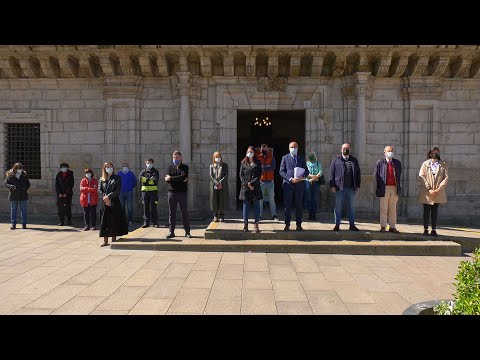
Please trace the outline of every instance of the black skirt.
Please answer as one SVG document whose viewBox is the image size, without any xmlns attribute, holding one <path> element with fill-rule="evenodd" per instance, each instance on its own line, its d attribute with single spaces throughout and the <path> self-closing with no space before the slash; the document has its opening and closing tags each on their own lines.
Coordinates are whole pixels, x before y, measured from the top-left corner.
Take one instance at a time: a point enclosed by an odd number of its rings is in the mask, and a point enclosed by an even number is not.
<svg viewBox="0 0 480 360">
<path fill-rule="evenodd" d="M 125 214 L 124 210 L 118 197 L 111 199 L 111 206 L 107 206 L 102 202 L 102 208 L 100 213 L 101 219 L 101 226 L 99 236 L 102 237 L 108 237 L 119 236 L 128 234 L 128 223 Z"/>
</svg>

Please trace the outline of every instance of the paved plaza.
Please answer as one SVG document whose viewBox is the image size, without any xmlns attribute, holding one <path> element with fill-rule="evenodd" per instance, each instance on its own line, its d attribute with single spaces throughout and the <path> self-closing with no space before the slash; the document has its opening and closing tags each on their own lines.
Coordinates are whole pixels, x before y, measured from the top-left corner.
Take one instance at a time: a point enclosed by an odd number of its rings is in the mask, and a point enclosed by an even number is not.
<svg viewBox="0 0 480 360">
<path fill-rule="evenodd" d="M 470 252 L 461 257 L 419 256 L 398 256 L 241 252 L 214 252 L 117 250 L 100 246 L 101 242 L 97 231 L 83 231 L 79 228 L 52 225 L 32 224 L 29 229 L 11 231 L 7 222 L 0 224 L 0 314 L 230 314 L 400 314 L 411 304 L 427 300 L 451 298 L 455 288 L 453 284 L 460 260 L 470 259 Z M 206 226 L 195 226 L 191 234 L 198 239 L 203 236 Z M 480 229 L 468 229 L 478 237 Z"/>
</svg>

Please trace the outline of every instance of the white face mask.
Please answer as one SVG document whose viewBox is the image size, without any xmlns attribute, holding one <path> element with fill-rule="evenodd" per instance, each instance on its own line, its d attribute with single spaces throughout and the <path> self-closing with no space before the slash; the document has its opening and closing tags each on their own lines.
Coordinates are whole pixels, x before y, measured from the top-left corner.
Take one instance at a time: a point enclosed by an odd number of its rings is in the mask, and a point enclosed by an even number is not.
<svg viewBox="0 0 480 360">
<path fill-rule="evenodd" d="M 392 159 L 394 157 L 394 153 L 390 151 L 391 152 L 387 152 L 386 154 L 387 158 Z"/>
<path fill-rule="evenodd" d="M 126 173 L 130 170 L 129 169 L 128 167 L 123 167 L 123 172 Z"/>
<path fill-rule="evenodd" d="M 90 179 L 91 177 L 91 173 L 88 173 L 84 175 L 87 177 L 85 178 Z"/>
<path fill-rule="evenodd" d="M 105 169 L 108 174 L 112 174 L 113 172 L 113 168 L 109 167 Z"/>
<path fill-rule="evenodd" d="M 151 169 L 153 166 L 153 164 L 151 163 L 146 163 L 146 167 L 147 169 Z"/>
<path fill-rule="evenodd" d="M 21 175 L 23 171 L 22 169 L 18 169 L 16 170 L 17 174 Z"/>
<path fill-rule="evenodd" d="M 65 167 L 60 168 L 61 171 L 65 173 L 66 171 L 67 173 L 67 168 Z"/>
<path fill-rule="evenodd" d="M 247 152 L 247 156 L 250 158 L 253 158 L 254 154 L 253 152 Z"/>
<path fill-rule="evenodd" d="M 222 162 L 221 161 L 221 158 L 215 158 L 215 162 L 218 163 Z"/>
<path fill-rule="evenodd" d="M 295 155 L 293 156 L 297 155 L 298 149 L 297 147 L 292 147 L 288 148 L 290 149 L 290 154 Z"/>
</svg>

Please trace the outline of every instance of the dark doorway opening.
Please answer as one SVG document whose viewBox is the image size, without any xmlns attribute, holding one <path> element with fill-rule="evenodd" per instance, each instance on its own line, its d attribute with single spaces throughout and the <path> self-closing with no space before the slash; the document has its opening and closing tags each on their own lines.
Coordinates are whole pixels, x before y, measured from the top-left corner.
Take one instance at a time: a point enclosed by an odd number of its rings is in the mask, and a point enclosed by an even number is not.
<svg viewBox="0 0 480 360">
<path fill-rule="evenodd" d="M 285 111 L 261 111 L 239 110 L 237 113 L 237 163 L 238 169 L 241 160 L 245 157 L 248 146 L 253 146 L 258 149 L 262 143 L 267 143 L 269 148 L 273 148 L 273 154 L 276 160 L 275 181 L 275 198 L 278 209 L 283 208 L 282 179 L 279 174 L 279 170 L 282 156 L 288 153 L 288 146 L 291 141 L 296 141 L 299 146 L 299 155 L 305 156 L 305 110 Z M 238 198 L 240 187 L 240 183 L 238 173 L 236 177 L 237 190 L 236 194 L 237 202 L 237 209 L 241 209 L 241 202 Z M 264 202 L 264 212 L 269 213 L 269 207 L 267 202 Z M 262 125 L 255 125 L 256 122 Z M 272 124 L 267 126 L 266 123 Z M 277 210 L 277 214 L 281 212 Z"/>
</svg>

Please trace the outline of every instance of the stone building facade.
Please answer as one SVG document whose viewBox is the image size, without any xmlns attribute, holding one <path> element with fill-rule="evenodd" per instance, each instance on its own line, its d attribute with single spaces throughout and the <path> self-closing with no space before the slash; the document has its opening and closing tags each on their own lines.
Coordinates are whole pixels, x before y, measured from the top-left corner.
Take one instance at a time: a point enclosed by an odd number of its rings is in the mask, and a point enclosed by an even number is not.
<svg viewBox="0 0 480 360">
<path fill-rule="evenodd" d="M 179 149 L 191 170 L 189 207 L 196 215 L 205 214 L 208 207 L 208 169 L 213 151 L 220 150 L 230 166 L 230 182 L 237 182 L 237 114 L 238 110 L 267 111 L 302 110 L 305 114 L 305 134 L 303 146 L 306 151 L 315 150 L 326 171 L 333 156 L 338 156 L 342 143 L 349 142 L 361 165 L 363 185 L 357 198 L 357 211 L 376 217 L 378 213 L 378 201 L 374 195 L 372 176 L 375 161 L 382 157 L 384 145 L 394 145 L 396 157 L 403 162 L 402 186 L 404 191 L 399 204 L 400 215 L 419 219 L 422 210 L 417 201 L 419 167 L 431 145 L 438 145 L 450 171 L 450 183 L 447 189 L 448 203 L 440 213 L 441 218 L 478 219 L 480 209 L 480 47 L 447 45 L 421 46 L 326 46 L 322 45 L 294 46 L 203 46 L 125 45 L 107 46 L 0 46 L 0 161 L 7 170 L 18 159 L 8 159 L 7 124 L 40 124 L 40 177 L 31 181 L 29 208 L 32 213 L 55 213 L 54 179 L 60 162 L 67 161 L 75 174 L 77 187 L 86 166 L 92 167 L 98 179 L 102 163 L 111 159 L 118 170 L 125 159 L 137 175 L 147 157 L 153 157 L 161 174 L 170 162 L 173 150 Z M 323 186 L 320 211 L 332 210 L 332 195 Z M 166 215 L 166 186 L 160 186 L 160 214 Z M 0 192 L 0 212 L 8 212 L 7 190 Z M 230 186 L 230 199 L 233 206 L 238 196 L 235 186 Z M 80 214 L 77 188 L 74 197 L 74 212 Z M 137 195 L 138 207 L 135 214 L 140 215 L 140 203 Z"/>
</svg>

